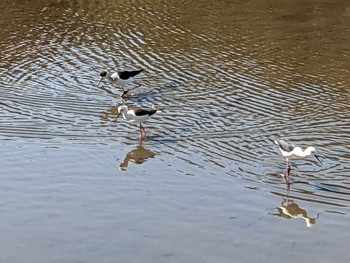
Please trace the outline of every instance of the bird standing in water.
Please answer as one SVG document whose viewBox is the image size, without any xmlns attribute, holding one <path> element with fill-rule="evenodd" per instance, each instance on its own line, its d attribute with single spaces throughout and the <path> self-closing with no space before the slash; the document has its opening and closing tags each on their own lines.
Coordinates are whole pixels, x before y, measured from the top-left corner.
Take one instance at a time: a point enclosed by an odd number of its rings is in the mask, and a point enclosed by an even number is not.
<svg viewBox="0 0 350 263">
<path fill-rule="evenodd" d="M 279 139 L 276 136 L 274 142 L 277 145 L 282 155 L 285 159 L 287 164 L 287 170 L 285 176 L 289 178 L 290 172 L 290 160 L 300 160 L 305 159 L 310 156 L 315 156 L 316 159 L 322 164 L 320 160 L 315 153 L 316 151 L 317 150 L 313 147 L 307 147 L 304 151 L 299 147 L 297 147 L 291 144 Z"/>
<path fill-rule="evenodd" d="M 134 77 L 141 73 L 141 72 L 145 70 L 141 69 L 140 70 L 130 71 L 123 71 L 112 73 L 112 74 L 107 71 L 108 70 L 103 70 L 100 74 L 100 80 L 97 86 L 99 86 L 101 82 L 105 77 L 109 83 L 114 84 L 121 86 L 123 90 L 123 94 L 126 94 L 128 91 L 125 90 L 125 85 L 132 83 L 134 81 Z M 141 85 L 139 83 L 135 88 Z"/>
<path fill-rule="evenodd" d="M 131 123 L 138 123 L 140 126 L 140 134 L 141 140 L 145 138 L 146 134 L 147 134 L 145 129 L 142 125 L 143 122 L 147 121 L 150 117 L 151 116 L 157 112 L 161 111 L 156 109 L 150 108 L 137 108 L 129 109 L 127 105 L 122 105 L 118 107 L 118 113 L 117 120 L 121 114 L 123 118 Z"/>
</svg>

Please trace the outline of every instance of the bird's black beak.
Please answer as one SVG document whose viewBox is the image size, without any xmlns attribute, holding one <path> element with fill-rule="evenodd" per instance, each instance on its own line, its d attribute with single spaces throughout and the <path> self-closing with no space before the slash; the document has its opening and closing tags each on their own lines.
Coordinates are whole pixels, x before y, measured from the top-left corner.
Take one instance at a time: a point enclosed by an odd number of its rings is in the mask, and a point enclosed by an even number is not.
<svg viewBox="0 0 350 263">
<path fill-rule="evenodd" d="M 121 114 L 122 113 L 119 113 L 116 118 L 115 121 L 116 123 L 118 119 Z"/>
<path fill-rule="evenodd" d="M 316 155 L 314 155 L 315 157 L 322 166 L 322 163 L 318 156 Z"/>
<path fill-rule="evenodd" d="M 99 87 L 99 86 L 102 81 L 103 77 L 101 77 L 98 83 L 97 87 Z"/>
</svg>

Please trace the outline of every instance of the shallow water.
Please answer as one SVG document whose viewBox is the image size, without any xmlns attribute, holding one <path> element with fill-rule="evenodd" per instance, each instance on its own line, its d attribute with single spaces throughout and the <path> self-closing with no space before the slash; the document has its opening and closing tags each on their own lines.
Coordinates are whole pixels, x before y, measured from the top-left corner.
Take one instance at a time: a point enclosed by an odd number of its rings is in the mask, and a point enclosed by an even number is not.
<svg viewBox="0 0 350 263">
<path fill-rule="evenodd" d="M 238 257 L 244 262 L 270 261 L 298 262 L 345 262 L 348 255 L 346 243 L 350 242 L 348 221 L 350 194 L 349 127 L 349 88 L 350 4 L 346 1 L 320 1 L 277 3 L 273 1 L 176 1 L 98 1 L 37 0 L 0 2 L 0 127 L 1 215 L 0 262 L 230 262 Z M 137 126 L 120 119 L 115 121 L 121 90 L 105 82 L 98 89 L 99 73 L 102 69 L 139 69 L 147 70 L 136 79 L 148 93 L 127 99 L 126 104 L 134 106 L 155 106 L 163 110 L 146 123 L 147 138 L 140 144 Z M 288 188 L 280 174 L 284 173 L 285 163 L 272 143 L 274 135 L 304 147 L 314 145 L 322 161 L 322 167 L 314 158 L 292 163 L 292 185 Z"/>
</svg>

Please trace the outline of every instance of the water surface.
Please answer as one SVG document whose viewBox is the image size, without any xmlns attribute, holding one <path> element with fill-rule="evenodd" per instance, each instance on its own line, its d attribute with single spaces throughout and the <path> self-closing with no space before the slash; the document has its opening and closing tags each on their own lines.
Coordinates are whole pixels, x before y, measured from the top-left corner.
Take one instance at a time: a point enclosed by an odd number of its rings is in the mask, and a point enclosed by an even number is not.
<svg viewBox="0 0 350 263">
<path fill-rule="evenodd" d="M 242 262 L 270 261 L 329 262 L 344 262 L 348 254 L 346 250 L 350 194 L 349 129 L 349 62 L 350 4 L 346 1 L 320 1 L 277 3 L 273 1 L 161 1 L 74 1 L 38 0 L 0 3 L 0 116 L 1 226 L 0 262 L 229 262 L 239 257 Z M 105 82 L 97 89 L 101 69 L 126 70 L 139 68 L 147 70 L 136 79 L 149 93 L 128 99 L 126 103 L 131 106 L 154 106 L 164 109 L 145 124 L 148 134 L 147 139 L 140 144 L 137 126 L 115 118 L 121 90 Z M 322 167 L 313 158 L 293 163 L 290 189 L 279 174 L 284 173 L 285 163 L 272 143 L 274 134 L 303 147 L 315 145 L 322 160 Z"/>
</svg>

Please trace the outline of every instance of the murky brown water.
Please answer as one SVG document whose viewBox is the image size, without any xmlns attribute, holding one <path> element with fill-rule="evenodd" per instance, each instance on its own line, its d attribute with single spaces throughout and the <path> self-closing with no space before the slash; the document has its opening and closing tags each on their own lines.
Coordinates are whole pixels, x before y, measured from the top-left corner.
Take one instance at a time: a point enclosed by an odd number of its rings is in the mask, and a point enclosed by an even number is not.
<svg viewBox="0 0 350 263">
<path fill-rule="evenodd" d="M 346 262 L 348 258 L 350 184 L 349 123 L 350 1 L 283 1 L 99 1 L 37 0 L 33 1 L 1 1 L 0 6 L 0 193 L 0 262 L 234 262 L 237 257 L 240 262 Z M 120 91 L 105 82 L 97 89 L 100 69 L 144 69 L 148 70 L 137 79 L 151 93 L 127 100 L 128 105 L 161 107 L 165 109 L 145 124 L 148 132 L 147 138 L 140 146 L 137 127 L 122 120 L 114 122 Z M 274 134 L 301 146 L 314 145 L 317 149 L 324 165 L 320 166 L 312 159 L 292 163 L 292 183 L 289 191 L 280 175 L 285 170 L 285 164 L 272 143 Z"/>
</svg>

